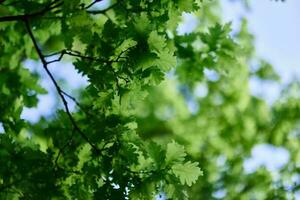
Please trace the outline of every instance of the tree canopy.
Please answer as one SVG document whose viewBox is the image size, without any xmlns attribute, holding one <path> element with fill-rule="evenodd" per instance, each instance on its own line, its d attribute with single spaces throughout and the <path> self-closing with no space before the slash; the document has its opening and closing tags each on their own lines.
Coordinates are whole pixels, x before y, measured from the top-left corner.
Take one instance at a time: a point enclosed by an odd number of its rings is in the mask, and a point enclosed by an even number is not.
<svg viewBox="0 0 300 200">
<path fill-rule="evenodd" d="M 280 79 L 268 62 L 256 55 L 254 45 L 254 37 L 247 29 L 247 19 L 243 19 L 238 30 L 232 31 L 230 23 L 223 23 L 218 0 L 196 0 L 109 0 L 107 7 L 96 7 L 103 0 L 1 0 L 0 8 L 0 124 L 3 128 L 0 138 L 0 199 L 155 199 L 162 195 L 166 199 L 293 199 L 294 195 L 300 188 L 299 174 L 300 154 L 300 122 L 299 82 L 293 81 L 282 89 L 280 98 L 270 105 L 262 98 L 253 95 L 248 87 L 250 78 L 279 83 Z M 23 65 L 28 60 L 38 61 L 56 90 L 59 105 L 53 117 L 43 117 L 35 124 L 21 117 L 22 109 L 36 107 L 39 95 L 48 93 L 41 85 L 41 76 Z M 290 155 L 288 163 L 276 172 L 270 172 L 263 166 L 252 172 L 247 172 L 244 167 L 245 160 L 251 156 L 251 149 L 258 144 L 267 144 L 286 148 Z M 72 63 L 79 74 L 88 78 L 88 86 L 77 91 L 75 96 L 66 92 L 63 84 L 50 69 L 58 63 Z M 190 13 L 200 21 L 191 33 L 179 34 L 177 29 L 184 13 Z M 77 104 L 74 111 L 70 109 L 70 100 Z M 222 198 L 215 194 L 222 192 Z M 194 105 L 191 110 L 188 105 Z"/>
</svg>

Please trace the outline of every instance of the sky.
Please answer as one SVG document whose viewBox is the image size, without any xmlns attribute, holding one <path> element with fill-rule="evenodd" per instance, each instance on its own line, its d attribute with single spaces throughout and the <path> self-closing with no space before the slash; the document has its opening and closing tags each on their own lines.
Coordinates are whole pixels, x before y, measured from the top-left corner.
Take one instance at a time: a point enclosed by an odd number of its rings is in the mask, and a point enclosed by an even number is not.
<svg viewBox="0 0 300 200">
<path fill-rule="evenodd" d="M 287 0 L 283 3 L 270 0 L 250 0 L 250 10 L 245 9 L 239 1 L 221 0 L 224 15 L 223 20 L 225 22 L 233 21 L 233 28 L 237 28 L 243 15 L 248 19 L 249 29 L 255 36 L 255 45 L 257 54 L 271 63 L 282 78 L 283 86 L 293 79 L 300 80 L 300 0 Z M 271 171 L 275 171 L 281 168 L 288 162 L 289 154 L 286 149 L 266 144 L 259 144 L 253 148 L 251 157 L 247 158 L 245 162 L 245 171 L 249 173 L 255 171 L 258 167 L 263 166 Z M 32 71 L 37 71 L 42 75 L 43 79 L 41 83 L 49 92 L 49 94 L 39 96 L 39 102 L 37 108 L 25 108 L 22 113 L 22 118 L 34 123 L 38 121 L 40 116 L 49 116 L 56 107 L 54 97 L 56 94 L 53 85 L 49 85 L 49 81 L 38 62 L 28 60 L 24 65 Z M 78 88 L 87 85 L 87 79 L 78 75 L 73 66 L 67 63 L 61 63 L 50 66 L 50 69 L 57 79 L 63 79 L 69 77 L 65 80 L 70 87 L 65 90 L 71 93 L 70 88 Z M 269 83 L 263 83 L 253 80 L 250 83 L 250 87 L 253 94 L 263 96 L 270 104 L 279 94 L 280 85 Z M 178 32 L 183 34 L 185 30 L 191 29 L 198 22 L 191 18 L 185 15 L 183 16 L 185 23 L 179 27 Z M 107 6 L 107 0 L 106 3 L 99 4 L 94 6 Z M 74 109 L 74 103 L 69 101 L 70 106 Z M 3 128 L 0 123 L 0 132 L 3 132 Z M 300 199 L 300 192 L 296 199 Z"/>
<path fill-rule="evenodd" d="M 272 0 L 250 0 L 250 10 L 245 9 L 239 1 L 232 1 L 224 0 L 221 1 L 224 15 L 223 20 L 227 22 L 231 21 L 234 29 L 235 29 L 239 26 L 240 20 L 244 15 L 247 18 L 250 31 L 255 35 L 255 46 L 257 55 L 263 58 L 272 64 L 275 70 L 281 76 L 281 84 L 277 84 L 273 82 L 260 82 L 254 78 L 250 80 L 250 88 L 253 94 L 265 98 L 268 103 L 272 104 L 276 98 L 280 96 L 280 89 L 286 85 L 292 80 L 300 80 L 300 29 L 300 0 L 288 0 L 284 2 L 285 3 Z"/>
<path fill-rule="evenodd" d="M 289 81 L 294 78 L 300 81 L 300 38 L 299 40 L 300 32 L 300 0 L 288 0 L 284 3 L 269 2 L 266 0 L 253 0 L 253 14 L 250 14 L 249 18 L 250 26 L 256 36 L 256 45 L 258 54 L 264 57 L 274 64 L 274 66 L 278 73 L 282 76 L 283 82 Z M 264 11 L 263 7 L 267 7 L 269 5 L 270 9 Z"/>
</svg>

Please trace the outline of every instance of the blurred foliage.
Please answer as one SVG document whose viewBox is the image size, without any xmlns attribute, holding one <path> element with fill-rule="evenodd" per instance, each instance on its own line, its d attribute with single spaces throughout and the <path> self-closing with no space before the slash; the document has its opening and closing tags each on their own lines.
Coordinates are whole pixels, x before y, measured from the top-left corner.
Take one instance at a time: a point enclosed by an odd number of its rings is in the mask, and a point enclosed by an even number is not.
<svg viewBox="0 0 300 200">
<path fill-rule="evenodd" d="M 300 86 L 298 82 L 292 82 L 282 89 L 280 98 L 270 105 L 263 99 L 252 95 L 249 88 L 249 80 L 254 77 L 264 81 L 279 81 L 279 77 L 273 70 L 272 65 L 255 55 L 254 38 L 247 28 L 247 20 L 243 19 L 239 29 L 233 35 L 230 23 L 222 23 L 218 1 L 192 0 L 151 0 L 111 1 L 107 8 L 92 8 L 100 1 L 80 0 L 58 0 L 18 1 L 5 0 L 0 2 L 0 123 L 5 131 L 0 134 L 0 199 L 154 199 L 163 194 L 169 199 L 292 199 L 300 187 L 299 175 L 300 154 L 299 150 Z M 47 93 L 39 84 L 40 77 L 24 67 L 26 59 L 41 60 L 46 71 L 52 63 L 64 61 L 72 62 L 79 73 L 88 77 L 89 85 L 83 89 L 77 101 L 78 109 L 71 113 L 67 110 L 57 110 L 53 119 L 42 118 L 34 124 L 20 118 L 23 107 L 35 107 L 38 102 L 37 95 Z M 274 174 L 262 167 L 248 174 L 243 167 L 245 159 L 249 158 L 254 145 L 266 143 L 287 148 L 290 154 L 290 159 L 287 165 Z M 193 14 L 199 21 L 197 28 L 190 34 L 178 35 L 176 30 L 184 12 Z M 66 108 L 69 108 L 64 99 L 68 97 L 58 85 L 57 91 Z M 45 56 L 57 52 L 56 58 Z M 193 109 L 189 109 L 188 103 L 195 105 Z M 255 69 L 250 67 L 256 62 Z M 222 197 L 215 194 L 222 192 Z M 53 79 L 53 84 L 59 84 Z"/>
</svg>

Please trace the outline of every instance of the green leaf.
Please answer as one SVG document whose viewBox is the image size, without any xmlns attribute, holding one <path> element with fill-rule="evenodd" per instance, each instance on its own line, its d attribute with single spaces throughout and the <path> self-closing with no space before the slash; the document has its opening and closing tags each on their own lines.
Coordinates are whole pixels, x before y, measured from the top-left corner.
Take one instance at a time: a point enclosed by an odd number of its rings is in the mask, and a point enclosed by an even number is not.
<svg viewBox="0 0 300 200">
<path fill-rule="evenodd" d="M 137 45 L 137 42 L 135 41 L 131 38 L 127 39 L 121 43 L 115 51 L 115 53 L 117 57 L 121 55 L 121 53 L 123 57 L 124 56 L 124 52 L 128 50 L 128 49 L 133 47 Z"/>
<path fill-rule="evenodd" d="M 176 57 L 169 53 L 170 52 L 164 51 L 159 54 L 159 60 L 158 58 L 155 62 L 160 69 L 162 69 L 162 71 L 168 71 L 176 66 Z"/>
<path fill-rule="evenodd" d="M 162 165 L 165 161 L 165 152 L 159 144 L 155 144 L 157 143 L 151 141 L 148 146 L 148 148 L 147 146 L 148 152 L 151 158 L 153 159 L 155 163 L 158 167 Z"/>
<path fill-rule="evenodd" d="M 156 61 L 157 57 L 154 53 L 146 53 L 144 54 L 139 56 L 137 63 L 138 69 L 142 69 L 143 71 L 154 66 Z"/>
<path fill-rule="evenodd" d="M 173 165 L 171 169 L 175 176 L 179 178 L 181 183 L 184 184 L 188 184 L 186 185 L 190 186 L 194 183 L 195 183 L 198 178 L 198 177 L 203 175 L 203 173 L 198 166 L 198 163 L 196 162 L 193 163 L 189 161 L 183 164 L 177 164 Z"/>
<path fill-rule="evenodd" d="M 166 46 L 166 39 L 162 36 L 157 33 L 157 31 L 152 31 L 149 36 L 148 41 L 148 43 L 150 50 L 151 51 L 159 55 L 161 51 L 162 52 Z"/>
<path fill-rule="evenodd" d="M 168 199 L 179 200 L 185 200 L 189 199 L 188 196 L 189 198 L 187 191 L 182 187 L 181 187 L 178 185 L 167 184 L 164 189 L 164 190 L 166 194 Z"/>
<path fill-rule="evenodd" d="M 184 161 L 184 159 L 186 155 L 184 148 L 184 147 L 178 144 L 174 141 L 173 141 L 167 145 L 166 158 L 166 163 L 180 162 Z"/>
<path fill-rule="evenodd" d="M 195 1 L 196 0 L 180 0 L 178 1 L 179 7 L 179 9 L 186 12 L 192 12 L 192 11 L 197 9 L 198 7 Z"/>
<path fill-rule="evenodd" d="M 138 31 L 136 32 L 142 33 L 146 31 L 148 31 L 149 25 L 150 23 L 151 25 L 151 21 L 148 18 L 147 14 L 144 12 L 143 12 L 139 15 L 141 16 L 136 17 L 135 20 L 134 24 L 135 28 Z"/>
</svg>

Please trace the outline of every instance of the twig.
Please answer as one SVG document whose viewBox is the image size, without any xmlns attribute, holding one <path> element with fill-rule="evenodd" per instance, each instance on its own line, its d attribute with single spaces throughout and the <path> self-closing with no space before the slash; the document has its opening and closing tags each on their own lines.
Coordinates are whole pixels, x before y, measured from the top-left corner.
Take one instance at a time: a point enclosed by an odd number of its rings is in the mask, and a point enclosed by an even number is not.
<svg viewBox="0 0 300 200">
<path fill-rule="evenodd" d="M 76 98 L 70 95 L 64 91 L 62 90 L 63 95 L 64 95 L 70 99 L 75 102 L 75 103 L 80 109 L 82 107 L 80 103 L 76 100 Z"/>
<path fill-rule="evenodd" d="M 51 61 L 47 61 L 47 65 L 51 64 L 52 63 L 61 61 L 61 60 L 63 57 L 65 53 L 65 50 L 62 51 L 58 53 L 54 53 L 50 55 L 44 56 L 47 57 L 53 56 L 59 54 L 60 54 L 59 58 Z"/>
<path fill-rule="evenodd" d="M 101 0 L 96 0 L 94 1 L 85 7 L 85 9 L 89 9 L 91 7 L 96 3 L 103 1 Z"/>
<path fill-rule="evenodd" d="M 122 58 L 126 59 L 128 57 L 123 57 L 122 55 L 131 49 L 133 48 L 131 47 L 130 47 L 126 49 L 120 52 L 120 53 L 114 61 L 115 62 L 120 62 L 118 61 Z"/>
<path fill-rule="evenodd" d="M 44 55 L 45 58 L 50 57 L 61 54 L 63 52 L 61 51 L 66 51 L 64 50 L 56 52 L 50 54 Z"/>
<path fill-rule="evenodd" d="M 40 11 L 34 13 L 28 14 L 18 15 L 12 16 L 8 16 L 0 17 L 0 22 L 18 21 L 23 21 L 28 19 L 31 18 L 44 15 L 46 13 L 56 8 L 57 8 L 63 4 L 63 2 L 57 3 L 59 1 L 54 1 L 50 3 L 45 7 L 45 8 Z"/>
<path fill-rule="evenodd" d="M 64 150 L 68 145 L 71 145 L 75 130 L 73 130 L 71 135 L 66 144 L 62 145 L 64 146 L 60 148 L 57 156 L 55 160 L 55 166 L 58 167 L 58 160 L 60 156 Z"/>
<path fill-rule="evenodd" d="M 25 22 L 26 28 L 29 35 L 33 43 L 37 53 L 38 53 L 39 57 L 48 76 L 49 76 L 57 91 L 57 92 L 61 99 L 65 108 L 67 114 L 74 128 L 89 145 L 99 154 L 100 152 L 96 145 L 94 145 L 81 129 L 80 129 L 72 115 L 70 111 L 66 100 L 59 85 L 58 84 L 52 74 L 49 70 L 47 66 L 48 64 L 39 47 L 30 27 L 29 21 L 26 17 L 24 21 Z"/>
<path fill-rule="evenodd" d="M 97 61 L 109 64 L 109 63 L 114 62 L 118 62 L 116 61 L 111 61 L 100 59 L 102 58 L 93 57 L 82 55 L 78 52 L 69 50 L 63 50 L 60 52 L 54 53 L 46 56 L 44 57 L 48 57 L 60 54 L 59 58 L 56 59 L 51 61 L 48 61 L 47 64 L 51 64 L 52 63 L 61 61 L 61 59 L 65 56 L 63 55 L 67 55 L 89 60 L 97 62 L 95 61 Z"/>
<path fill-rule="evenodd" d="M 63 95 L 64 95 L 73 101 L 74 101 L 77 106 L 88 116 L 93 116 L 94 118 L 94 114 L 93 114 L 88 111 L 88 109 L 84 108 L 84 106 L 79 103 L 76 99 L 76 98 L 70 95 L 64 91 L 62 90 Z"/>
<path fill-rule="evenodd" d="M 119 0 L 119 1 L 113 4 L 107 8 L 102 10 L 87 10 L 87 13 L 95 15 L 98 14 L 104 14 L 109 10 L 117 6 L 121 1 L 122 0 Z"/>
</svg>

